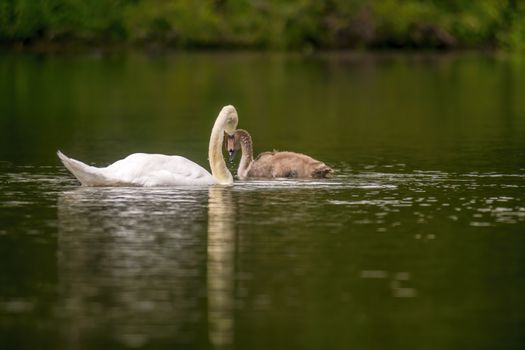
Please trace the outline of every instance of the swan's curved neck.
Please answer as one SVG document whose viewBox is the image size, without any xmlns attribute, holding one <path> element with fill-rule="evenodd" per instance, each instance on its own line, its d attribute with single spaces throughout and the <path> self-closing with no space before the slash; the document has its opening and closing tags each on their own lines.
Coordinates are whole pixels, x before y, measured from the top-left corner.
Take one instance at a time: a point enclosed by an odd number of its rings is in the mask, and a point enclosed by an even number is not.
<svg viewBox="0 0 525 350">
<path fill-rule="evenodd" d="M 213 127 L 212 132 L 210 137 L 208 157 L 212 174 L 218 184 L 223 184 L 227 185 L 233 183 L 233 178 L 225 163 L 222 151 L 222 148 L 224 136 L 224 132 L 225 116 L 219 115 Z"/>
<path fill-rule="evenodd" d="M 238 129 L 236 132 L 238 138 L 239 136 L 239 141 L 241 146 L 242 154 L 238 169 L 238 175 L 241 179 L 247 177 L 248 171 L 249 171 L 253 161 L 253 147 L 252 140 L 250 134 L 246 130 Z"/>
</svg>

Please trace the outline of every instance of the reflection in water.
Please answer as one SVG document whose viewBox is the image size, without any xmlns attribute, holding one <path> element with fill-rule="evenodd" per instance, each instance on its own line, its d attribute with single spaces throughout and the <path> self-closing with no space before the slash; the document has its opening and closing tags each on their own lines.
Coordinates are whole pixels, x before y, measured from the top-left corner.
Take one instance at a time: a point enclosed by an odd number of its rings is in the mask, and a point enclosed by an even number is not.
<svg viewBox="0 0 525 350">
<path fill-rule="evenodd" d="M 24 173 L 0 175 L 0 185 L 13 187 L 3 193 L 4 219 L 10 207 L 26 209 L 35 202 L 48 206 L 54 223 L 54 195 L 58 193 L 58 297 L 48 306 L 52 311 L 40 317 L 47 291 L 56 289 L 38 280 L 32 282 L 44 291 L 34 299 L 19 297 L 0 301 L 0 309 L 14 325 L 21 313 L 51 325 L 63 320 L 56 328 L 69 341 L 68 348 L 171 347 L 181 345 L 192 348 L 323 348 L 327 339 L 338 339 L 330 348 L 373 347 L 358 335 L 389 331 L 380 335 L 397 348 L 409 348 L 401 339 L 424 344 L 433 337 L 443 341 L 436 348 L 456 348 L 457 330 L 466 324 L 477 325 L 463 330 L 461 336 L 474 344 L 519 344 L 524 319 L 510 311 L 523 304 L 521 294 L 504 290 L 525 290 L 519 277 L 523 275 L 523 229 L 525 206 L 521 190 L 525 176 L 520 173 L 453 173 L 442 171 L 414 171 L 393 167 L 371 171 L 365 166 L 344 171 L 328 181 L 264 181 L 238 182 L 231 188 L 218 187 L 185 189 L 104 188 L 98 189 L 81 188 L 62 193 L 65 182 L 52 183 L 47 175 Z M 496 322 L 508 325 L 493 342 L 485 336 Z M 20 213 L 15 228 L 21 233 L 30 227 Z M 6 261 L 16 264 L 23 260 L 5 250 Z M 54 226 L 38 236 L 53 237 Z M 494 280 L 501 281 L 497 291 L 488 287 Z M 482 308 L 494 310 L 483 315 L 476 312 Z M 42 254 L 40 244 L 30 254 Z M 425 328 L 414 334 L 412 330 L 423 324 Z M 12 186 L 13 179 L 24 185 Z M 54 257 L 55 245 L 48 249 Z M 13 275 L 22 269 L 12 269 Z"/>
<path fill-rule="evenodd" d="M 196 338 L 202 316 L 200 299 L 205 295 L 205 273 L 202 269 L 207 258 L 205 229 L 206 217 L 206 189 L 80 189 L 64 193 L 58 199 L 59 239 L 59 274 L 69 341 L 74 345 L 89 339 L 111 339 L 132 347 L 165 340 L 177 343 L 191 342 Z M 226 314 L 232 309 L 230 298 L 231 290 L 224 282 L 231 280 L 231 249 L 224 244 L 231 242 L 232 232 L 231 214 L 233 210 L 227 201 L 229 193 L 220 188 L 210 188 L 209 230 L 210 256 L 208 278 L 210 309 L 211 340 L 218 344 L 227 343 L 231 337 L 231 317 Z"/>
<path fill-rule="evenodd" d="M 232 344 L 234 320 L 233 318 L 234 304 L 234 255 L 235 251 L 234 216 L 235 212 L 232 199 L 231 187 L 213 186 L 209 188 L 208 225 L 208 261 L 207 265 L 208 275 L 208 304 L 209 338 L 211 344 L 217 347 Z"/>
</svg>

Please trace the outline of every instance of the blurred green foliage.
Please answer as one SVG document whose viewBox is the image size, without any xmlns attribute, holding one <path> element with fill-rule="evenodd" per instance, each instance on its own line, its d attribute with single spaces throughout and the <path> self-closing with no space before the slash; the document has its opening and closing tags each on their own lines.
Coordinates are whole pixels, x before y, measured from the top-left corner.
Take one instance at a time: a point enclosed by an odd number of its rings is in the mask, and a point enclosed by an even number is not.
<svg viewBox="0 0 525 350">
<path fill-rule="evenodd" d="M 0 0 L 0 41 L 10 44 L 59 43 L 119 43 L 176 47 L 236 47 L 282 49 L 345 48 L 502 48 L 513 50 L 525 50 L 525 1 L 517 0 L 337 0 L 144 0 Z"/>
</svg>

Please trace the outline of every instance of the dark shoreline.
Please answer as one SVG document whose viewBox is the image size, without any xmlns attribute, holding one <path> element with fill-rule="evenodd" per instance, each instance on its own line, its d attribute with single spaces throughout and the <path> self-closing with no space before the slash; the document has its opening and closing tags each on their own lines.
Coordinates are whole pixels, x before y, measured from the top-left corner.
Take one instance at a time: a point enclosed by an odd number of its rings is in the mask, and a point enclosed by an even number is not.
<svg viewBox="0 0 525 350">
<path fill-rule="evenodd" d="M 458 54 L 468 52 L 475 52 L 481 54 L 514 53 L 513 51 L 491 46 L 479 48 L 458 47 L 452 48 L 441 48 L 391 47 L 383 46 L 367 48 L 314 48 L 309 46 L 299 49 L 286 49 L 266 48 L 254 46 L 228 45 L 223 46 L 213 45 L 174 46 L 154 43 L 146 44 L 136 44 L 125 42 L 101 43 L 102 42 L 92 43 L 73 40 L 60 42 L 48 41 L 36 41 L 27 43 L 21 42 L 0 42 L 0 53 L 24 53 L 47 54 L 80 54 L 93 53 L 106 54 L 132 52 L 148 54 L 161 54 L 179 52 L 233 53 L 238 52 L 273 53 L 299 54 L 305 56 L 329 53 L 345 53 L 382 54 L 386 53 L 429 54 L 445 55 L 450 54 Z"/>
</svg>

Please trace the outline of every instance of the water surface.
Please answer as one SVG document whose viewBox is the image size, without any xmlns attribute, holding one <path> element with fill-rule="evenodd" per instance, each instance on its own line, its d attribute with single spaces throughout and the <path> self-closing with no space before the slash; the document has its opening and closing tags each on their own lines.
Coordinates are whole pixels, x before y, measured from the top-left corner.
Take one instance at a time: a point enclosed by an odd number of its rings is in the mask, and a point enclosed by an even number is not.
<svg viewBox="0 0 525 350">
<path fill-rule="evenodd" d="M 134 55 L 2 55 L 0 64 L 0 336 L 7 349 L 76 348 L 313 349 L 384 348 L 457 349 L 522 349 L 525 344 L 525 195 L 525 94 L 523 61 L 467 54 L 457 56 L 328 54 L 305 58 L 291 55 L 198 53 L 155 56 Z M 57 162 L 56 149 L 92 164 L 104 165 L 135 151 L 181 154 L 208 168 L 206 151 L 210 129 L 221 106 L 232 103 L 238 108 L 240 126 L 252 132 L 256 152 L 274 149 L 301 151 L 327 162 L 337 171 L 329 180 L 237 181 L 233 187 L 157 188 L 84 188 Z"/>
</svg>

